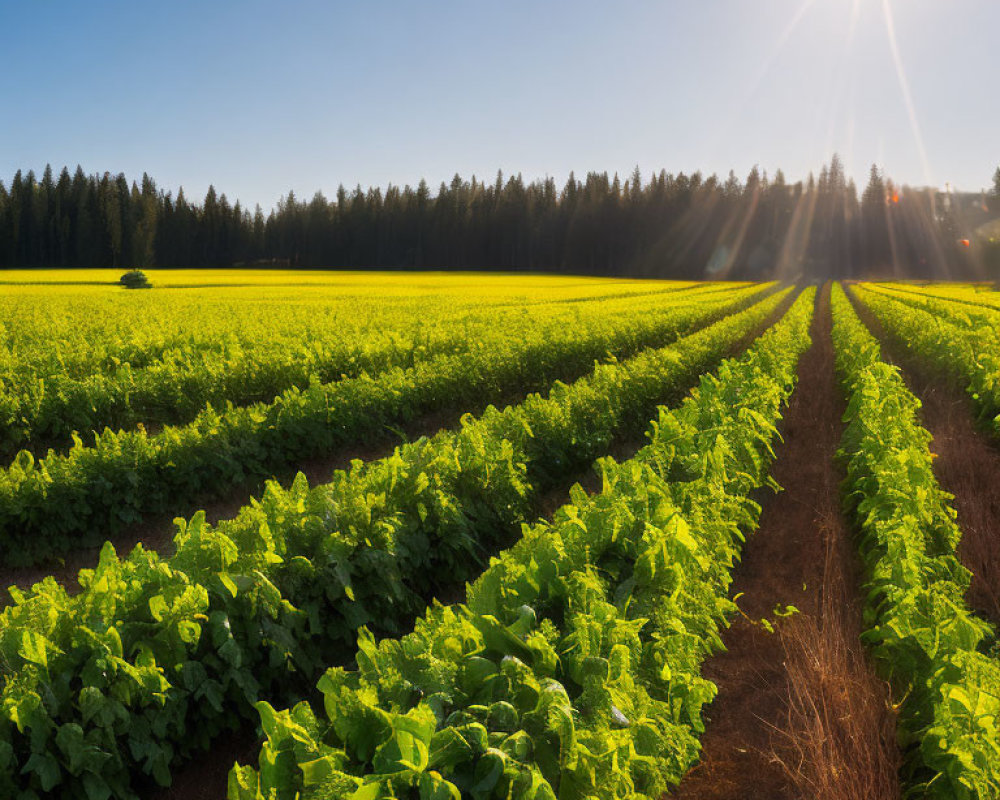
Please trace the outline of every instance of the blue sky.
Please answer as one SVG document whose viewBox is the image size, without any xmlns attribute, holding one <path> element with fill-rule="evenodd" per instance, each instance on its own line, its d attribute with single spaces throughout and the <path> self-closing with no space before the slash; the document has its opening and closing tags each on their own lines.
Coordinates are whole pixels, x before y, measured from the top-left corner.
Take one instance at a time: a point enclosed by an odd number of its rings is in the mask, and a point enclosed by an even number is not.
<svg viewBox="0 0 1000 800">
<path fill-rule="evenodd" d="M 437 183 L 458 173 L 492 179 L 497 169 L 564 181 L 569 172 L 659 170 L 745 175 L 755 163 L 771 172 L 781 166 L 790 180 L 803 178 L 838 151 L 862 188 L 872 161 L 902 182 L 979 190 L 1000 163 L 1000 110 L 995 87 L 1000 71 L 1000 2 L 993 0 L 755 0 L 476 2 L 314 2 L 310 0 L 164 3 L 34 0 L 0 5 L 6 67 L 0 73 L 0 176 L 7 182 L 15 170 L 79 164 L 89 173 L 109 170 L 137 178 L 146 170 L 166 189 L 181 186 L 199 201 L 210 182 L 232 199 L 269 208 L 290 189 L 305 198 L 320 190 L 332 197 L 338 184 Z"/>
</svg>

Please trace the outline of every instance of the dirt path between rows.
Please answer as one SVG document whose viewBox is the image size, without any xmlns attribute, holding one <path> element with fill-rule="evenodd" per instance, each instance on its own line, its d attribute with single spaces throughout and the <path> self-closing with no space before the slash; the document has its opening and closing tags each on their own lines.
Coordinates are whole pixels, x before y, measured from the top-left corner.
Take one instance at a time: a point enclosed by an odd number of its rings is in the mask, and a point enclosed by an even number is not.
<svg viewBox="0 0 1000 800">
<path fill-rule="evenodd" d="M 732 591 L 743 613 L 722 636 L 727 650 L 707 660 L 703 674 L 719 687 L 719 695 L 707 709 L 701 761 L 688 774 L 672 796 L 686 800 L 799 800 L 898 800 L 898 754 L 887 686 L 876 678 L 860 645 L 861 615 L 858 599 L 859 565 L 841 508 L 839 485 L 842 478 L 833 460 L 843 431 L 844 404 L 834 373 L 828 286 L 820 294 L 812 329 L 813 345 L 799 362 L 798 384 L 780 426 L 783 442 L 778 445 L 772 475 L 785 491 L 763 497 L 759 529 L 746 542 L 742 562 L 736 567 Z M 796 606 L 801 613 L 776 619 L 774 611 L 777 604 Z M 778 631 L 770 634 L 758 620 L 767 617 Z"/>
<path fill-rule="evenodd" d="M 972 399 L 956 381 L 943 377 L 941 373 L 896 345 L 870 311 L 852 295 L 852 299 L 860 317 L 882 344 L 883 358 L 899 366 L 906 384 L 921 402 L 920 421 L 933 437 L 930 448 L 934 456 L 933 471 L 941 488 L 954 496 L 953 505 L 962 534 L 957 555 L 963 565 L 972 572 L 972 581 L 966 599 L 972 609 L 996 625 L 1000 625 L 1000 445 L 990 432 L 977 429 L 975 408 Z"/>
</svg>

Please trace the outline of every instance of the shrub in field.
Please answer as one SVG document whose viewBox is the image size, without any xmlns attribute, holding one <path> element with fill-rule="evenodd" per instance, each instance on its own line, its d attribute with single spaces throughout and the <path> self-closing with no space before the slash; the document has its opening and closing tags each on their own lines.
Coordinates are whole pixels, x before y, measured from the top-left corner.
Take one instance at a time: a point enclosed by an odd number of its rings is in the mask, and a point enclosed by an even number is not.
<svg viewBox="0 0 1000 800">
<path fill-rule="evenodd" d="M 137 269 L 133 269 L 123 274 L 119 281 L 125 288 L 132 289 L 137 289 L 152 288 L 152 285 L 145 273 Z"/>
</svg>

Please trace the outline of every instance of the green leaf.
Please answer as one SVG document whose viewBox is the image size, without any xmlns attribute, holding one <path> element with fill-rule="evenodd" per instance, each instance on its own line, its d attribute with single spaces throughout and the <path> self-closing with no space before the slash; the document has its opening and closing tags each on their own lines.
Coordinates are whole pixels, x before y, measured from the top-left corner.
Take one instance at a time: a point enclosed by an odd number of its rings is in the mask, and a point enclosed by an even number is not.
<svg viewBox="0 0 1000 800">
<path fill-rule="evenodd" d="M 224 572 L 220 572 L 218 575 L 223 585 L 229 592 L 232 598 L 236 598 L 238 591 L 238 587 L 228 573 Z"/>
<path fill-rule="evenodd" d="M 22 631 L 21 642 L 21 646 L 18 652 L 25 660 L 47 669 L 48 665 L 47 650 L 49 646 L 48 640 L 42 635 L 34 631 L 28 630 Z"/>
<path fill-rule="evenodd" d="M 461 800 L 461 794 L 455 785 L 447 781 L 437 772 L 428 772 L 421 775 L 418 785 L 420 800 Z"/>
<path fill-rule="evenodd" d="M 504 772 L 504 754 L 495 750 L 491 750 L 477 762 L 474 772 L 473 782 L 469 792 L 475 797 L 488 797 L 498 784 Z"/>
<path fill-rule="evenodd" d="M 349 800 L 377 800 L 380 793 L 381 781 L 378 782 L 368 783 L 360 787 L 350 796 Z"/>
<path fill-rule="evenodd" d="M 449 727 L 435 733 L 432 738 L 428 763 L 428 768 L 448 772 L 461 763 L 472 760 L 474 753 L 472 748 L 463 736 L 454 728 Z"/>
<path fill-rule="evenodd" d="M 378 773 L 392 773 L 408 769 L 418 772 L 423 771 L 428 766 L 430 746 L 437 720 L 427 706 L 418 706 L 406 715 L 394 715 L 392 719 L 392 732 L 388 740 L 379 746 L 373 758 L 373 768 Z"/>
<path fill-rule="evenodd" d="M 303 787 L 317 786 L 330 779 L 338 770 L 339 763 L 337 759 L 331 756 L 325 756 L 312 760 L 298 764 L 303 774 Z"/>
<path fill-rule="evenodd" d="M 55 757 L 50 753 L 33 753 L 29 758 L 21 773 L 29 773 L 33 772 L 37 775 L 43 791 L 50 792 L 61 780 L 61 769 Z"/>
<path fill-rule="evenodd" d="M 157 622 L 161 622 L 168 613 L 169 607 L 166 600 L 163 596 L 158 594 L 150 597 L 149 602 L 150 613 Z"/>
</svg>

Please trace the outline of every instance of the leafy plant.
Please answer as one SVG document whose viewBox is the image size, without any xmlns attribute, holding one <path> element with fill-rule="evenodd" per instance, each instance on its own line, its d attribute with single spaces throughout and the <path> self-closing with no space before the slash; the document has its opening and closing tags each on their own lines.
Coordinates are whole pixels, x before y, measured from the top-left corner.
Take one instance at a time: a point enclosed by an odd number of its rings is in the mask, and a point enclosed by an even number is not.
<svg viewBox="0 0 1000 800">
<path fill-rule="evenodd" d="M 384 436 L 386 427 L 416 419 L 432 411 L 502 398 L 513 389 L 538 389 L 550 384 L 553 374 L 578 374 L 592 368 L 594 360 L 610 353 L 625 356 L 663 337 L 670 341 L 679 324 L 671 314 L 689 319 L 689 311 L 673 309 L 632 324 L 605 326 L 595 319 L 593 326 L 552 337 L 547 329 L 525 331 L 519 339 L 513 331 L 502 331 L 465 355 L 440 355 L 406 369 L 394 368 L 373 377 L 366 375 L 287 391 L 270 403 L 218 411 L 209 405 L 191 424 L 158 432 L 105 430 L 89 448 L 79 440 L 65 457 L 51 453 L 41 460 L 23 452 L 7 471 L 0 471 L 0 545 L 7 545 L 3 560 L 14 565 L 38 563 L 76 547 L 98 544 L 107 536 L 151 513 L 165 512 L 196 493 L 200 495 L 290 470 L 303 459 L 329 452 L 337 447 Z M 753 312 L 761 315 L 781 300 L 773 295 Z M 693 340 L 717 347 L 721 340 L 714 334 Z"/>
<path fill-rule="evenodd" d="M 660 797 L 697 758 L 702 708 L 716 689 L 698 673 L 705 657 L 722 646 L 718 631 L 735 607 L 727 598 L 732 567 L 761 510 L 749 494 L 766 484 L 780 410 L 794 387 L 796 360 L 809 343 L 808 330 L 814 294 L 810 291 L 741 359 L 724 362 L 675 412 L 661 407 L 647 447 L 625 464 L 602 458 L 603 490 L 590 497 L 578 487 L 552 520 L 525 529 L 522 540 L 499 556 L 468 589 L 466 604 L 430 607 L 408 636 L 378 642 L 363 628 L 358 637 L 357 670 L 330 669 L 318 684 L 324 696 L 324 719 L 304 703 L 283 712 L 257 704 L 266 737 L 258 768 L 236 767 L 229 777 L 230 800 L 307 797 L 574 798 Z"/>
<path fill-rule="evenodd" d="M 881 361 L 879 345 L 856 316 L 839 285 L 833 293 L 834 335 L 838 372 L 849 400 L 840 456 L 846 466 L 845 503 L 855 520 L 867 577 L 865 641 L 882 674 L 891 681 L 899 701 L 899 735 L 904 755 L 910 796 L 959 800 L 986 800 L 1000 795 L 1000 738 L 996 727 L 1000 710 L 1000 663 L 980 650 L 997 635 L 988 624 L 974 615 L 963 600 L 970 576 L 955 554 L 961 535 L 949 497 L 934 480 L 928 433 L 917 423 L 918 400 L 907 389 L 897 370 Z"/>
<path fill-rule="evenodd" d="M 460 429 L 405 445 L 390 457 L 337 473 L 331 483 L 311 489 L 301 475 L 289 490 L 272 483 L 262 498 L 233 519 L 212 528 L 200 514 L 178 528 L 175 554 L 167 560 L 138 546 L 124 561 L 106 544 L 98 568 L 81 572 L 82 592 L 71 597 L 51 579 L 13 595 L 14 603 L 0 614 L 0 654 L 4 668 L 0 705 L 0 794 L 58 791 L 67 798 L 102 792 L 129 798 L 142 778 L 167 782 L 170 768 L 252 713 L 260 696 L 287 697 L 305 689 L 294 677 L 314 675 L 319 666 L 339 656 L 362 624 L 397 632 L 410 623 L 447 575 L 449 582 L 475 576 L 500 543 L 512 539 L 531 510 L 530 502 L 567 472 L 584 467 L 605 450 L 616 434 L 644 428 L 657 403 L 684 390 L 739 337 L 753 331 L 782 299 L 778 296 L 659 350 L 649 350 L 627 361 L 602 364 L 574 385 L 555 385 L 547 398 L 531 395 L 520 405 L 467 418 Z M 100 750 L 84 768 L 60 746 L 59 732 L 68 727 Z M 729 413 L 737 394 L 717 400 L 717 411 Z M 692 454 L 685 469 L 698 469 L 699 459 Z"/>
</svg>

